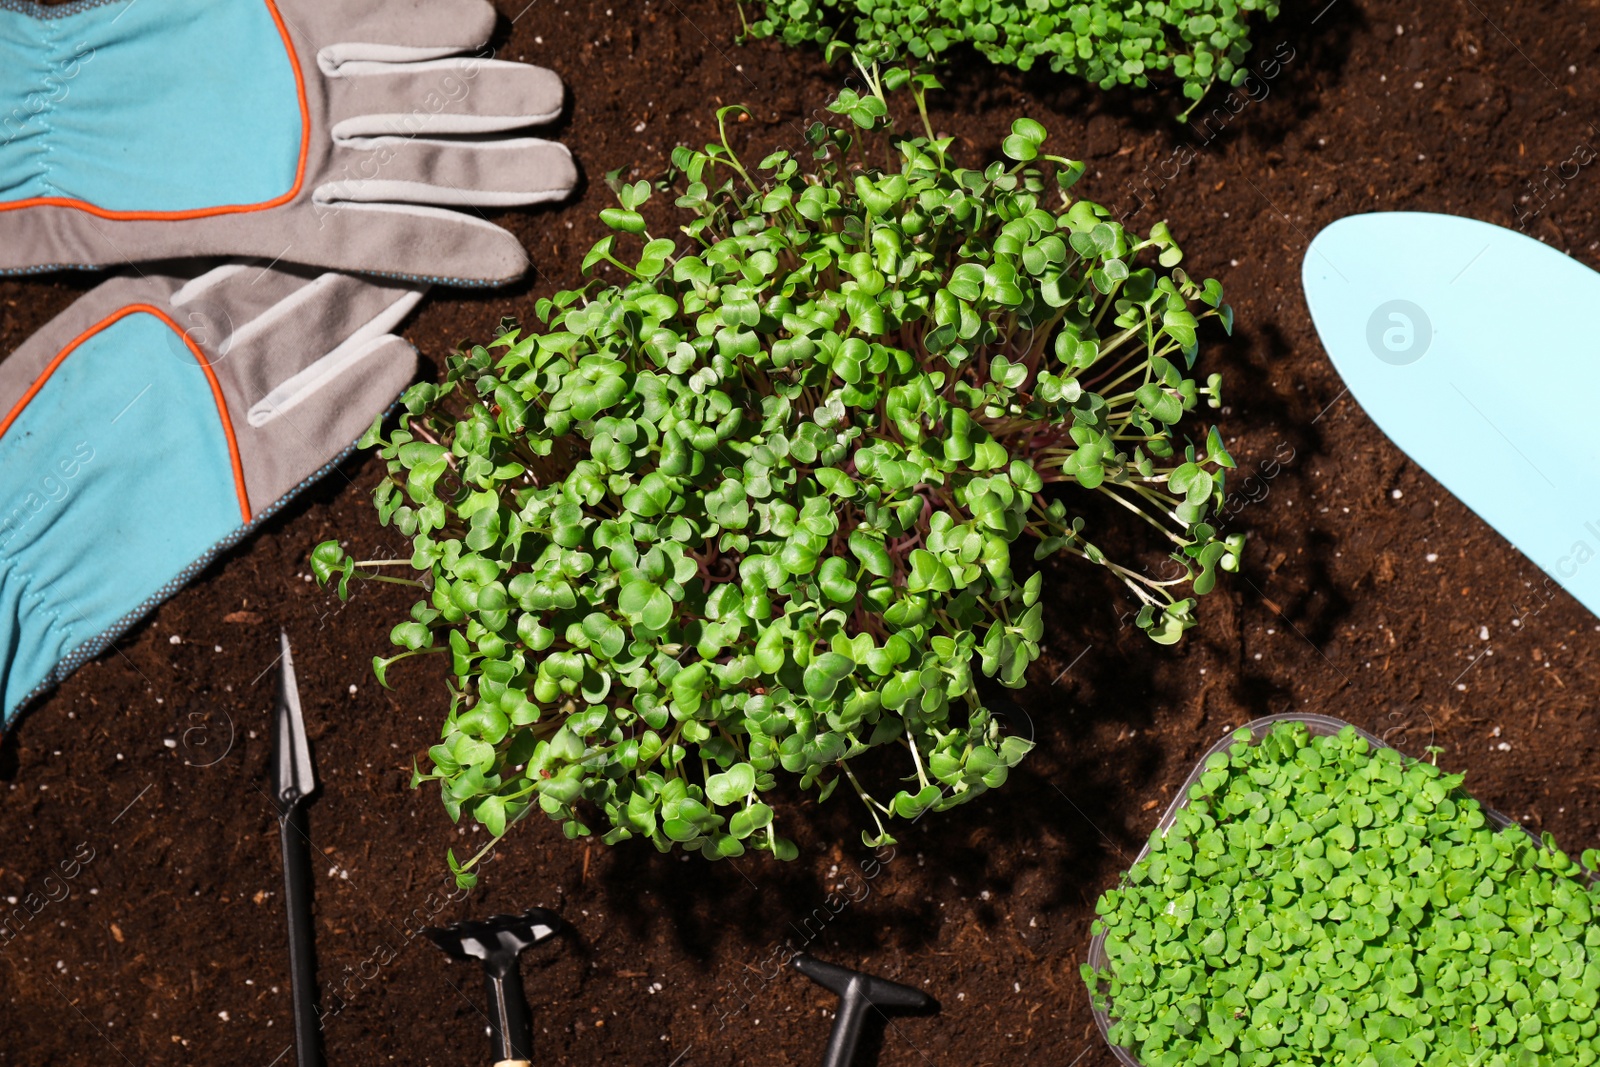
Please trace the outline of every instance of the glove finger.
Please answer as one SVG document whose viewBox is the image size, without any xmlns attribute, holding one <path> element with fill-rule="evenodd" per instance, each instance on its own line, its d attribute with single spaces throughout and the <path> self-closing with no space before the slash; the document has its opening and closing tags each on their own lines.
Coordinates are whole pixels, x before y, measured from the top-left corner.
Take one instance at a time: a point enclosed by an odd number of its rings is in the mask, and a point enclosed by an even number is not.
<svg viewBox="0 0 1600 1067">
<path fill-rule="evenodd" d="M 490 40 L 498 15 L 489 0 L 346 0 L 335 5 L 324 0 L 304 0 L 290 20 L 291 26 L 304 25 L 318 45 L 317 60 L 324 73 L 334 76 L 342 63 L 363 61 L 400 62 L 420 60 L 480 49 Z"/>
<path fill-rule="evenodd" d="M 187 335 L 205 348 L 213 362 L 224 358 L 232 346 L 239 329 L 309 284 L 324 272 L 318 268 L 279 264 L 265 269 L 260 263 L 246 261 L 228 261 L 185 282 L 172 294 L 169 301 Z"/>
<path fill-rule="evenodd" d="M 417 350 L 401 337 L 383 334 L 354 338 L 323 356 L 258 403 L 236 428 L 249 496 L 264 510 L 322 475 L 348 452 L 377 416 L 384 412 L 416 376 Z"/>
<path fill-rule="evenodd" d="M 353 341 L 360 342 L 390 331 L 411 311 L 426 290 L 424 284 L 380 283 L 359 276 L 333 272 L 321 273 L 307 280 L 300 272 L 275 268 L 266 271 L 247 269 L 232 273 L 205 291 L 214 317 L 226 317 L 234 323 L 231 333 L 213 346 L 213 365 L 224 376 L 236 412 L 245 410 L 251 422 L 258 421 L 258 407 L 282 402 L 284 383 L 298 378 L 318 359 Z M 281 297 L 266 307 L 252 308 L 260 298 L 257 290 L 279 291 Z"/>
<path fill-rule="evenodd" d="M 475 143 L 396 137 L 361 138 L 346 148 L 344 165 L 337 170 L 347 177 L 319 186 L 315 198 L 329 202 L 372 202 L 493 207 L 520 206 L 562 199 L 576 186 L 578 174 L 570 152 L 560 143 L 534 138 L 516 138 Z"/>
<path fill-rule="evenodd" d="M 314 230 L 302 236 L 318 250 L 333 249 L 333 267 L 359 272 L 374 272 L 374 264 L 384 264 L 386 277 L 429 283 L 466 286 L 499 286 L 521 278 L 530 264 L 527 254 L 516 236 L 477 214 L 413 204 L 360 203 L 323 197 L 321 187 L 313 197 Z"/>
<path fill-rule="evenodd" d="M 335 142 L 361 137 L 391 135 L 407 137 L 498 132 L 546 123 L 560 116 L 565 94 L 560 78 L 551 70 L 526 64 L 469 57 L 454 57 L 412 64 L 348 63 L 328 84 Z"/>
</svg>

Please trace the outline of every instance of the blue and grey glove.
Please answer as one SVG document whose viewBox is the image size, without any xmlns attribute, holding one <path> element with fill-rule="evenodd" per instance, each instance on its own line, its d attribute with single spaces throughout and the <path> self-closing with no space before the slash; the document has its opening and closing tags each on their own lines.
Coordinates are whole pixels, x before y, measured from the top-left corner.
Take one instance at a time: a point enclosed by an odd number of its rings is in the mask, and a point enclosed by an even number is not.
<svg viewBox="0 0 1600 1067">
<path fill-rule="evenodd" d="M 552 121 L 564 105 L 561 81 L 548 69 L 483 57 L 497 16 L 487 0 L 86 0 L 55 7 L 0 1 L 0 274 L 193 256 L 249 256 L 447 284 L 496 285 L 521 276 L 529 261 L 518 239 L 479 215 L 478 208 L 532 204 L 562 198 L 576 185 L 576 170 L 565 147 L 540 138 L 488 136 Z"/>
<path fill-rule="evenodd" d="M 391 331 L 421 298 L 421 285 L 381 284 L 349 275 L 231 263 L 197 276 L 115 277 L 85 295 L 0 364 L 0 714 L 6 724 L 24 704 L 92 657 L 303 488 L 331 469 L 415 376 L 416 350 Z"/>
</svg>

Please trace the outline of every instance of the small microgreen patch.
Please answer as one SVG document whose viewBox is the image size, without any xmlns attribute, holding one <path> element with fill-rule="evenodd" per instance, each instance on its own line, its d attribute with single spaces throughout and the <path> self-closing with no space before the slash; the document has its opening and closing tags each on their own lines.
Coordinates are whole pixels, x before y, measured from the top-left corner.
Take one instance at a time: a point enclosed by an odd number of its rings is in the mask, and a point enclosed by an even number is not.
<svg viewBox="0 0 1600 1067">
<path fill-rule="evenodd" d="M 1166 836 L 1152 835 L 1149 851 L 1099 903 L 1095 933 L 1104 935 L 1105 969 L 1082 968 L 1096 1005 L 1113 1019 L 1108 1036 L 1148 1067 L 1264 1064 L 1509 1067 L 1593 1064 L 1600 1055 L 1595 1009 L 1600 996 L 1600 888 L 1587 878 L 1600 856 L 1585 853 L 1584 867 L 1514 825 L 1496 834 L 1478 803 L 1460 792 L 1461 778 L 1370 744 L 1349 726 L 1334 736 L 1312 737 L 1304 724 L 1279 724 L 1256 745 L 1244 729 L 1226 753 L 1214 753 Z"/>
<path fill-rule="evenodd" d="M 438 780 L 450 815 L 470 814 L 496 837 L 535 805 L 580 836 L 597 810 L 607 843 L 635 836 L 724 858 L 754 848 L 795 855 L 766 796 L 783 773 L 824 797 L 846 780 L 874 818 L 869 844 L 893 841 L 884 821 L 946 808 L 1002 784 L 1031 742 L 1005 733 L 976 688 L 974 670 L 1016 688 L 1040 653 L 1042 573 L 1015 574 L 1012 545 L 1027 536 L 1035 559 L 1066 552 L 1110 569 L 1140 600 L 1139 624 L 1158 642 L 1175 642 L 1240 545 L 1207 525 L 1232 463 L 1214 426 L 1197 447 L 1177 427 L 1202 400 L 1217 407 L 1219 379 L 1191 380 L 1202 318 L 1232 319 L 1216 281 L 1190 281 L 1164 224 L 1142 238 L 1126 233 L 1102 206 L 1067 195 L 1082 166 L 1041 152 L 1045 130 L 1026 118 L 1013 124 L 1005 161 L 974 171 L 948 162 L 949 141 L 925 136 L 889 140 L 885 85 L 911 83 L 920 112 L 932 78 L 872 71 L 873 95 L 844 94 L 832 105 L 875 143 L 888 167 L 862 159 L 855 131 L 815 124 L 810 165 L 781 151 L 748 169 L 723 139 L 701 151 L 677 149 L 684 240 L 652 236 L 639 209 L 652 194 L 648 183 L 618 184 L 619 205 L 586 262 L 625 279 L 538 301 L 539 333 L 506 322 L 497 340 L 450 356 L 443 383 L 413 386 L 394 432 L 370 431 L 390 472 L 374 494 L 380 518 L 413 540 L 411 564 L 429 593 L 391 634 L 401 653 L 376 663 L 380 681 L 395 661 L 435 651 L 451 656 L 454 701 L 423 780 Z M 1116 563 L 1087 539 L 1069 501 L 1109 497 L 1158 528 L 1179 568 L 1161 581 Z M 878 745 L 903 750 L 905 776 L 880 800 L 851 762 Z M 329 541 L 312 558 L 321 582 L 373 576 L 385 561 L 358 563 Z"/>
<path fill-rule="evenodd" d="M 1165 75 L 1181 83 L 1183 96 L 1197 103 L 1214 83 L 1240 86 L 1250 74 L 1243 61 L 1250 48 L 1249 17 L 1258 12 L 1269 22 L 1279 14 L 1278 0 L 1184 0 L 1177 2 L 1130 0 L 791 0 L 740 0 L 745 33 L 754 38 L 778 37 L 790 45 L 812 44 L 824 47 L 830 55 L 844 48 L 867 60 L 888 61 L 904 58 L 923 63 L 947 61 L 950 49 L 967 44 L 992 62 L 1029 71 L 1038 62 L 1107 90 L 1119 85 L 1145 88 Z"/>
</svg>

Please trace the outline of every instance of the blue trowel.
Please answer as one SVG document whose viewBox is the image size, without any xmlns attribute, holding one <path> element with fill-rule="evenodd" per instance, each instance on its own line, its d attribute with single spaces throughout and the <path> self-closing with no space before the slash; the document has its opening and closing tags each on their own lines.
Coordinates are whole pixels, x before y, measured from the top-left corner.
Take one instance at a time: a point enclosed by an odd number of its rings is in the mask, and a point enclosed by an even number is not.
<svg viewBox="0 0 1600 1067">
<path fill-rule="evenodd" d="M 1483 222 L 1440 214 L 1396 212 L 1342 218 L 1319 233 L 1306 251 L 1302 272 L 1304 290 L 1319 337 L 1351 394 L 1394 443 L 1590 610 L 1600 616 L 1600 468 L 1596 461 L 1595 427 L 1600 411 L 1600 274 L 1530 237 Z"/>
</svg>

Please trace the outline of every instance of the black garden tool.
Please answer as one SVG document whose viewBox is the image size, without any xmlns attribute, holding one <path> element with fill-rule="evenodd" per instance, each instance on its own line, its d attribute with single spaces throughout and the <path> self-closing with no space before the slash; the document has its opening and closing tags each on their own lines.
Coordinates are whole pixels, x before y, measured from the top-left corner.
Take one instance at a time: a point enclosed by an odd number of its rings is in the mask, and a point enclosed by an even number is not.
<svg viewBox="0 0 1600 1067">
<path fill-rule="evenodd" d="M 517 958 L 524 949 L 548 939 L 561 929 L 562 919 L 544 908 L 533 908 L 520 915 L 497 915 L 481 921 L 469 921 L 423 931 L 433 942 L 455 960 L 478 960 L 483 968 L 490 1009 L 491 1040 L 496 1054 L 496 1067 L 528 1067 L 532 1058 L 531 1018 L 521 981 Z"/>
<path fill-rule="evenodd" d="M 851 1067 L 870 1008 L 885 1014 L 891 1012 L 917 1014 L 938 1011 L 938 1001 L 920 990 L 819 960 L 802 952 L 791 961 L 797 970 L 839 996 L 840 1002 L 823 1060 L 823 1067 Z"/>
<path fill-rule="evenodd" d="M 311 857 L 304 809 L 316 783 L 298 692 L 288 637 L 281 632 L 279 690 L 275 716 L 275 753 L 273 765 L 273 796 L 278 808 L 289 936 L 292 1002 L 297 1067 L 318 1067 L 322 1063 L 313 942 Z"/>
</svg>

